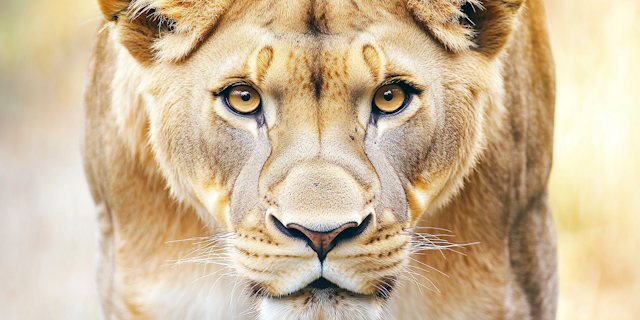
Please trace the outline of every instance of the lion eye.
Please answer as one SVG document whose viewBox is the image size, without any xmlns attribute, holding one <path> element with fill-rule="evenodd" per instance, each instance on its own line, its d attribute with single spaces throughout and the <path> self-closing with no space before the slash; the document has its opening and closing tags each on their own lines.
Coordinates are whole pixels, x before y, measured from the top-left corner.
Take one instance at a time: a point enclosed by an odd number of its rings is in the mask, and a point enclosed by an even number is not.
<svg viewBox="0 0 640 320">
<path fill-rule="evenodd" d="M 407 99 L 407 95 L 403 89 L 397 85 L 393 84 L 391 85 L 387 85 L 379 88 L 375 94 L 373 103 L 377 109 L 384 113 L 388 114 L 396 112 L 404 106 Z"/>
<path fill-rule="evenodd" d="M 251 114 L 257 111 L 260 106 L 261 102 L 260 96 L 256 90 L 248 86 L 240 85 L 241 86 L 232 87 L 228 92 L 226 99 L 228 103 L 229 107 L 239 114 Z"/>
</svg>

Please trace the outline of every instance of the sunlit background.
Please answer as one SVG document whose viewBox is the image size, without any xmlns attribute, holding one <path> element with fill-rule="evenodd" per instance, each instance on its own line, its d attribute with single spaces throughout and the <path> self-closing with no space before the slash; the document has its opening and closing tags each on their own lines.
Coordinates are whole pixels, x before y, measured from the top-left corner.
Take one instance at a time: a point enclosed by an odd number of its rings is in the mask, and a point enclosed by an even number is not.
<svg viewBox="0 0 640 320">
<path fill-rule="evenodd" d="M 81 96 L 90 45 L 100 11 L 93 0 L 0 0 L 0 319 L 99 319 L 94 277 L 95 233 L 96 227 L 93 205 L 84 176 L 79 148 L 82 117 Z M 558 319 L 640 319 L 640 0 L 547 0 L 547 13 L 557 71 L 557 99 L 554 166 L 550 184 L 551 199 L 558 235 L 561 284 Z"/>
</svg>

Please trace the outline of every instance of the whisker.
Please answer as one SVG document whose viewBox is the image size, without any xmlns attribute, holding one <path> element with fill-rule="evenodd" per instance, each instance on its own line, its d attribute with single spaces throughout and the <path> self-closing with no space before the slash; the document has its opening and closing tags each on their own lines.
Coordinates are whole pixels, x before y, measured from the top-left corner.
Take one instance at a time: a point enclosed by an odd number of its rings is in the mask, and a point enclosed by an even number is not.
<svg viewBox="0 0 640 320">
<path fill-rule="evenodd" d="M 225 269 L 222 268 L 212 273 L 207 274 L 200 277 L 192 281 L 192 283 L 203 279 L 204 278 L 214 275 Z"/>
<path fill-rule="evenodd" d="M 441 271 L 431 266 L 416 259 L 412 257 L 408 257 L 412 260 L 423 265 L 428 268 L 433 270 L 449 278 L 450 278 L 448 275 Z M 417 266 L 413 266 L 411 267 L 416 267 L 420 268 Z M 411 266 L 410 264 L 406 266 Z"/>
<path fill-rule="evenodd" d="M 435 290 L 419 282 L 420 281 L 414 278 L 415 282 L 414 283 L 420 287 L 422 287 L 432 292 L 436 293 L 441 294 L 441 293 L 435 285 L 430 279 L 423 275 L 409 270 L 405 270 L 405 272 L 413 276 L 413 275 L 417 275 L 425 279 L 431 283 L 435 289 Z M 422 296 L 422 293 L 420 289 L 419 289 L 420 292 Z"/>
<path fill-rule="evenodd" d="M 417 287 L 421 296 L 423 295 L 422 291 L 421 290 L 421 285 L 424 286 L 414 277 L 412 273 L 407 271 L 407 270 L 402 271 L 407 273 L 412 277 L 410 278 L 403 274 L 401 276 L 408 280 L 414 284 L 418 286 Z"/>
</svg>

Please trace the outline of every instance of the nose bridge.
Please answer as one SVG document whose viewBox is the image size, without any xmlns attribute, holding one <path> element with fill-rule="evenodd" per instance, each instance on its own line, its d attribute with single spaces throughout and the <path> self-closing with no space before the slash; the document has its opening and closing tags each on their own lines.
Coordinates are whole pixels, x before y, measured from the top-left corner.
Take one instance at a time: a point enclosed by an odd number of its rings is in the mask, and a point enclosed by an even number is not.
<svg viewBox="0 0 640 320">
<path fill-rule="evenodd" d="M 337 115 L 332 117 L 335 121 L 331 123 L 325 119 L 317 125 L 308 125 L 300 124 L 292 126 L 286 126 L 280 125 L 269 134 L 272 146 L 272 153 L 265 165 L 266 177 L 265 181 L 269 188 L 281 182 L 296 167 L 305 166 L 316 167 L 320 163 L 340 167 L 342 174 L 351 176 L 359 186 L 367 190 L 373 188 L 377 181 L 374 169 L 364 151 L 364 128 L 360 127 L 355 120 L 344 116 Z"/>
<path fill-rule="evenodd" d="M 263 170 L 264 177 L 261 181 L 261 191 L 275 215 L 284 225 L 297 224 L 310 230 L 323 232 L 332 230 L 351 222 L 359 224 L 372 212 L 374 196 L 379 188 L 375 172 L 363 149 L 365 129 L 357 120 L 358 108 L 350 97 L 348 82 L 349 71 L 345 53 L 324 50 L 313 59 L 290 54 L 291 60 L 300 64 L 296 70 L 305 70 L 303 74 L 291 75 L 295 80 L 282 95 L 278 107 L 278 119 L 269 134 L 272 145 L 272 153 Z"/>
<path fill-rule="evenodd" d="M 371 188 L 376 180 L 375 171 L 364 151 L 364 142 L 366 123 L 361 123 L 364 109 L 358 102 L 361 87 L 355 84 L 363 80 L 362 56 L 358 45 L 354 45 L 351 43 L 333 42 L 328 44 L 323 52 L 321 61 L 322 65 L 318 70 L 323 80 L 319 97 L 318 127 L 321 157 L 345 169 L 362 185 L 366 188 Z"/>
<path fill-rule="evenodd" d="M 349 223 L 359 225 L 368 216 L 373 213 L 373 201 L 379 189 L 375 173 L 364 153 L 362 145 L 364 133 L 357 135 L 355 122 L 344 123 L 343 118 L 323 128 L 316 128 L 315 130 L 298 128 L 278 138 L 279 142 L 275 149 L 273 164 L 266 170 L 279 170 L 278 179 L 271 179 L 268 190 L 271 206 L 275 205 L 274 216 L 285 226 L 296 224 L 313 231 L 327 232 Z"/>
<path fill-rule="evenodd" d="M 260 180 L 260 190 L 267 198 L 271 198 L 272 191 L 278 187 L 293 167 L 310 159 L 317 157 L 320 152 L 320 133 L 318 129 L 319 103 L 315 96 L 313 72 L 316 68 L 313 56 L 308 53 L 314 51 L 315 44 L 303 43 L 285 46 L 280 55 L 274 59 L 273 68 L 279 76 L 277 88 L 278 93 L 277 104 L 274 108 L 276 115 L 268 133 L 272 152 L 264 166 Z M 275 199 L 267 199 L 271 201 Z"/>
<path fill-rule="evenodd" d="M 360 127 L 355 119 L 348 119 L 348 116 L 342 116 L 334 122 L 323 127 L 319 139 L 319 158 L 338 166 L 342 168 L 357 181 L 357 183 L 367 190 L 375 188 L 377 180 L 374 169 L 365 153 L 363 144 L 364 140 L 365 132 L 364 128 Z"/>
<path fill-rule="evenodd" d="M 277 218 L 286 226 L 291 223 L 300 225 L 311 230 L 324 232 L 335 229 L 345 224 L 353 222 L 359 225 L 371 211 L 373 199 L 378 189 L 373 169 L 365 155 L 361 144 L 364 135 L 357 137 L 354 124 L 337 125 L 341 120 L 324 128 L 298 127 L 290 128 L 274 139 L 271 159 L 265 167 L 267 179 L 262 180 L 270 205 L 277 205 Z"/>
</svg>

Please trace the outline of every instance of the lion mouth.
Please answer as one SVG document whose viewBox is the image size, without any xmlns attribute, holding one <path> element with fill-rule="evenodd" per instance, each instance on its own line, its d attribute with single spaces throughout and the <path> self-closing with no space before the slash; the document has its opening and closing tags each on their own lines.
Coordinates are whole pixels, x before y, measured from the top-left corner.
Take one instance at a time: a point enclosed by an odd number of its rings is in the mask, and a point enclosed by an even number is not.
<svg viewBox="0 0 640 320">
<path fill-rule="evenodd" d="M 292 298 L 303 295 L 311 297 L 330 296 L 338 295 L 339 296 L 344 295 L 352 297 L 369 297 L 386 300 L 390 297 L 395 286 L 395 282 L 387 283 L 384 285 L 379 286 L 379 290 L 372 294 L 365 294 L 351 291 L 343 288 L 323 277 L 320 277 L 301 289 L 287 295 L 279 296 L 275 296 L 265 295 L 272 299 L 283 299 Z"/>
<path fill-rule="evenodd" d="M 319 290 L 332 289 L 340 289 L 340 287 L 332 282 L 323 277 L 321 277 L 311 283 L 306 287 L 302 289 L 304 290 L 305 288 L 308 289 L 315 289 Z M 344 290 L 347 291 L 349 290 Z"/>
<path fill-rule="evenodd" d="M 316 319 L 381 319 L 382 310 L 387 301 L 388 295 L 378 293 L 364 294 L 345 289 L 323 277 L 320 277 L 301 289 L 283 296 L 264 296 L 256 301 L 262 319 L 275 320 L 284 320 L 281 316 L 272 315 L 282 315 L 283 310 L 290 310 L 291 316 L 284 319 L 303 319 L 307 320 Z M 390 292 L 390 289 L 381 291 Z"/>
</svg>

